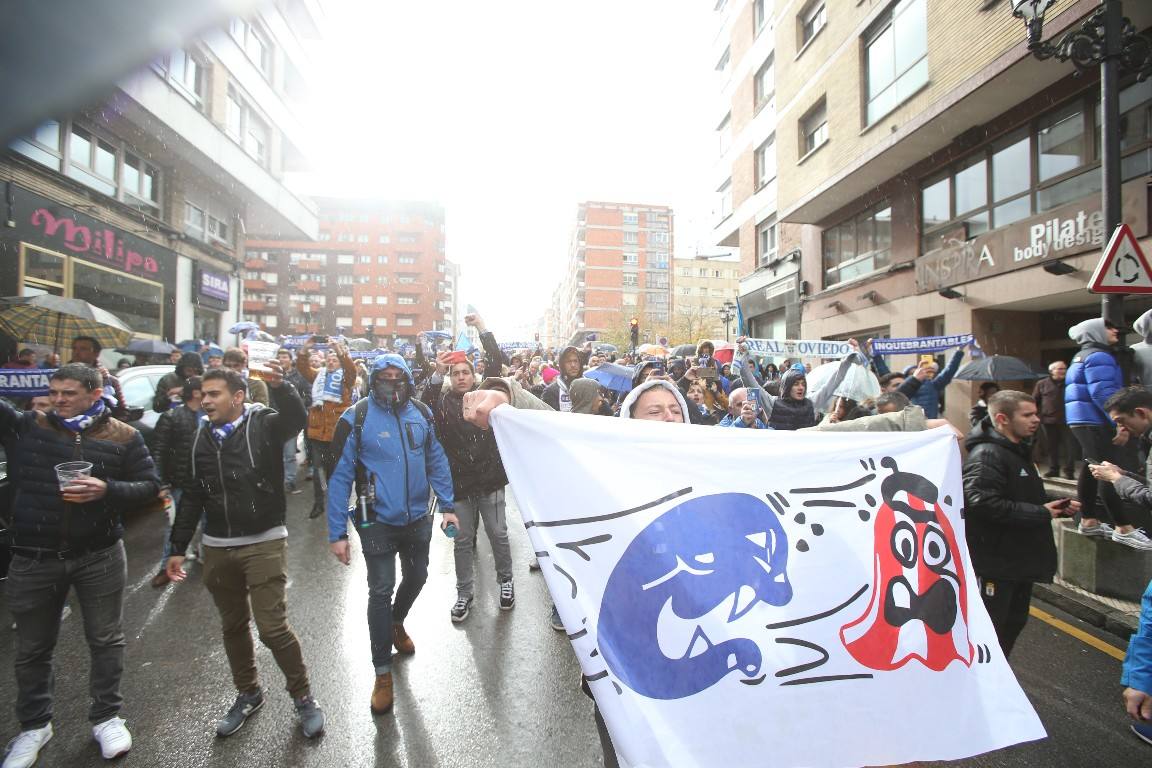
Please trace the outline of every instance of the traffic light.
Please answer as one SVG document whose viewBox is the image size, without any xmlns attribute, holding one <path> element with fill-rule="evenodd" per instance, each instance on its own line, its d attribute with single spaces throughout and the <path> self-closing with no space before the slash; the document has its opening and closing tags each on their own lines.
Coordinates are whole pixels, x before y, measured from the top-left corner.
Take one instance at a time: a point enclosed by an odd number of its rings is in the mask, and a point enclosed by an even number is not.
<svg viewBox="0 0 1152 768">
<path fill-rule="evenodd" d="M 535 333 L 534 338 L 535 341 L 538 342 L 540 341 L 540 335 L 539 333 Z"/>
<path fill-rule="evenodd" d="M 630 330 L 631 346 L 635 349 L 639 343 L 639 322 L 637 318 L 632 318 L 630 322 Z"/>
</svg>

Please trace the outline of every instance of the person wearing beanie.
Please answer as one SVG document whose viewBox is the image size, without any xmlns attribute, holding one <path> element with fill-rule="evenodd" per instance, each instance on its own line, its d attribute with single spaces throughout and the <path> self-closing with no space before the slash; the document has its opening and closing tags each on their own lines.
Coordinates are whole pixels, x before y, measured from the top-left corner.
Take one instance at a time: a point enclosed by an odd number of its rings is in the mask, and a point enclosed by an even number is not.
<svg viewBox="0 0 1152 768">
<path fill-rule="evenodd" d="M 559 371 L 555 368 L 549 366 L 542 369 L 541 374 L 545 386 L 551 385 L 554 379 L 559 375 Z"/>
</svg>

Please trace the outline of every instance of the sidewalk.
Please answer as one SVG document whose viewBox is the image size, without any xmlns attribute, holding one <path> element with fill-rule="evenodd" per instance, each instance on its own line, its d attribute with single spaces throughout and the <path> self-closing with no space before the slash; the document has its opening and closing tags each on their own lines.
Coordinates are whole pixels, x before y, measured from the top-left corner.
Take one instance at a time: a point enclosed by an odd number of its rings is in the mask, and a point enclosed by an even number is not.
<svg viewBox="0 0 1152 768">
<path fill-rule="evenodd" d="M 1034 596 L 1090 624 L 1101 628 L 1125 640 L 1137 630 L 1140 608 L 1140 603 L 1095 594 L 1065 581 L 1058 576 L 1052 584 L 1035 584 Z M 1050 499 L 1063 498 L 1076 495 L 1076 482 L 1057 478 L 1045 478 L 1045 486 Z M 1150 558 L 1152 553 L 1147 553 Z"/>
</svg>

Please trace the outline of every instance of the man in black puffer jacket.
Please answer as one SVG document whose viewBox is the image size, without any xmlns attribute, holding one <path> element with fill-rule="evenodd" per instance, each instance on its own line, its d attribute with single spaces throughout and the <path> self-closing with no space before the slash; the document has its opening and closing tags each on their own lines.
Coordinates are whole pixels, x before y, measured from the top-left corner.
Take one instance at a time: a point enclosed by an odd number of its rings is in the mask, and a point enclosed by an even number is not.
<svg viewBox="0 0 1152 768">
<path fill-rule="evenodd" d="M 493 432 L 480 429 L 465 420 L 463 414 L 463 396 L 479 386 L 475 371 L 468 359 L 458 360 L 450 353 L 443 353 L 437 356 L 436 370 L 424 391 L 424 400 L 432 410 L 437 433 L 449 463 L 453 482 L 455 510 L 459 525 L 454 544 L 454 556 L 457 579 L 457 599 L 450 612 L 451 621 L 458 623 L 467 619 L 473 599 L 475 542 L 481 519 L 493 553 L 500 595 L 499 606 L 501 610 L 511 610 L 515 602 L 510 548 L 505 510 L 505 487 L 508 482 Z M 469 314 L 465 319 L 469 325 L 477 328 L 489 359 L 499 359 L 500 348 L 478 314 Z M 445 375 L 449 383 L 444 389 Z"/>
<path fill-rule="evenodd" d="M 103 399 L 102 374 L 86 364 L 69 364 L 58 369 L 49 382 L 54 413 L 19 412 L 0 399 L 0 436 L 7 450 L 9 478 L 14 485 L 12 559 L 6 597 L 16 623 L 17 716 L 22 728 L 9 753 L 34 757 L 52 733 L 53 697 L 53 654 L 65 601 L 70 590 L 75 589 L 83 617 L 91 655 L 90 686 L 93 699 L 88 715 L 105 759 L 128 752 L 132 739 L 118 714 L 123 702 L 120 690 L 125 641 L 122 626 L 122 606 L 126 577 L 122 512 L 157 498 L 160 482 L 139 432 L 113 418 Z M 91 463 L 90 476 L 74 479 L 62 489 L 54 466 L 71 460 Z"/>
<path fill-rule="evenodd" d="M 1041 424 L 1033 397 L 1018 391 L 1002 391 L 992 396 L 988 402 L 989 414 L 974 428 L 967 439 L 968 456 L 963 466 L 967 542 L 980 591 L 1006 657 L 1027 621 L 1033 582 L 1050 582 L 1057 569 L 1057 554 L 1051 522 L 1053 518 L 1073 515 L 1079 508 L 1079 503 L 1068 498 L 1046 503 L 1044 484 L 1031 460 L 1031 439 Z"/>
<path fill-rule="evenodd" d="M 167 512 L 174 511 L 178 505 L 184 490 L 192 485 L 192 455 L 189 447 L 200 425 L 201 381 L 200 376 L 193 376 L 181 385 L 181 402 L 170 402 L 168 409 L 162 412 L 153 431 L 153 456 L 162 484 L 162 490 L 167 496 Z M 169 518 L 165 527 L 163 551 L 158 573 L 152 578 L 151 585 L 157 589 L 171 582 L 166 570 L 167 560 L 171 553 L 170 542 L 171 527 L 174 520 Z"/>
<path fill-rule="evenodd" d="M 181 581 L 187 576 L 182 568 L 185 552 L 202 514 L 206 516 L 202 541 L 203 579 L 222 618 L 223 641 L 238 695 L 233 707 L 217 724 L 217 735 L 226 738 L 241 728 L 249 715 L 264 705 L 264 698 L 257 674 L 254 647 L 248 623 L 254 618 L 261 641 L 270 649 L 287 682 L 305 737 L 314 738 L 324 729 L 324 716 L 311 694 L 309 678 L 298 639 L 288 624 L 286 609 L 286 499 L 283 478 L 283 443 L 305 426 L 307 415 L 296 388 L 285 385 L 280 364 L 269 360 L 264 376 L 274 410 L 246 401 L 247 385 L 241 374 L 229 369 L 210 369 L 201 380 L 203 419 L 191 442 L 192 481 L 181 498 L 171 536 L 171 555 L 166 569 L 170 580 Z"/>
</svg>

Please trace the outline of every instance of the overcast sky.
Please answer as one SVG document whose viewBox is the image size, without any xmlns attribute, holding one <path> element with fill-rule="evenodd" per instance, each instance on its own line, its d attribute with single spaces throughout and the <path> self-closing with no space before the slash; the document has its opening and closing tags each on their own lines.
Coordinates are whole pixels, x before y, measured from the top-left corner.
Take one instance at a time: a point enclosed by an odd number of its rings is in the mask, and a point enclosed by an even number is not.
<svg viewBox="0 0 1152 768">
<path fill-rule="evenodd" d="M 545 310 L 566 266 L 568 240 L 579 203 L 587 199 L 672 205 L 676 211 L 677 255 L 688 253 L 706 232 L 717 118 L 710 46 L 715 32 L 711 0 L 507 0 L 489 3 L 459 0 L 327 0 L 331 26 L 322 52 L 314 115 L 316 175 L 299 183 L 313 194 L 440 200 L 447 209 L 447 257 L 462 266 L 462 302 L 475 304 L 500 336 L 522 333 Z"/>
</svg>

